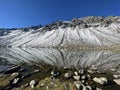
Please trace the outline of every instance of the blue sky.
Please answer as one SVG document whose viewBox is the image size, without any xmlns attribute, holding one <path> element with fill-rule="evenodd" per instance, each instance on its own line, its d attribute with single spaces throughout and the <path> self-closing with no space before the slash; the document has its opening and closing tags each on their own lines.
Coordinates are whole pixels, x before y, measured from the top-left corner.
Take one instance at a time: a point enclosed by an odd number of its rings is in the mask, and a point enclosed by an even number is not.
<svg viewBox="0 0 120 90">
<path fill-rule="evenodd" d="M 110 16 L 112 15 L 117 16 L 115 15 L 120 16 L 120 0 L 0 0 L 0 28 L 6 28 L 21 27 L 25 27 L 34 25 L 38 25 L 40 24 L 45 25 L 50 23 L 54 21 L 61 20 L 70 20 L 74 18 L 75 17 L 95 16 Z"/>
</svg>

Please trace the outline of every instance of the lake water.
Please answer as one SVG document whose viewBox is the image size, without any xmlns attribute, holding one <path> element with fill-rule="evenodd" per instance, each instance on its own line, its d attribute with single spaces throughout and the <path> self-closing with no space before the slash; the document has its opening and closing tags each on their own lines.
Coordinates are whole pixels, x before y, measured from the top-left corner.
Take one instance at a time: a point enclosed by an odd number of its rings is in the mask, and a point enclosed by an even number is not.
<svg viewBox="0 0 120 90">
<path fill-rule="evenodd" d="M 59 67 L 69 67 L 67 68 L 76 67 L 74 68 L 82 67 L 86 67 L 91 65 L 95 65 L 101 68 L 112 68 L 118 66 L 119 66 L 120 62 L 120 52 L 107 51 L 103 50 L 102 51 L 92 50 L 70 50 L 62 49 L 44 48 L 1 48 L 0 51 L 0 69 L 5 69 L 5 64 L 7 68 L 8 66 L 6 65 L 11 64 L 13 64 L 18 65 L 22 63 L 26 63 L 26 64 L 30 65 L 34 63 L 38 64 L 41 63 L 48 64 Z M 4 68 L 3 66 L 4 64 Z"/>
<path fill-rule="evenodd" d="M 69 84 L 70 83 L 69 80 L 65 79 L 64 75 L 66 72 L 70 72 L 74 75 L 73 73 L 76 71 L 80 70 L 80 68 L 84 68 L 85 73 L 82 75 L 87 75 L 89 74 L 92 78 L 95 77 L 106 77 L 108 80 L 108 85 L 107 85 L 104 87 L 92 81 L 92 79 L 87 81 L 90 82 L 88 83 L 92 86 L 94 85 L 98 87 L 103 88 L 102 90 L 119 90 L 120 86 L 114 83 L 113 80 L 113 74 L 117 74 L 120 73 L 120 53 L 119 51 L 103 50 L 73 50 L 63 49 L 45 48 L 0 48 L 0 75 L 4 75 L 4 77 L 8 82 L 9 80 L 8 81 L 6 77 L 11 76 L 11 75 L 14 71 L 7 75 L 2 74 L 14 65 L 17 65 L 21 67 L 22 68 L 18 70 L 19 74 L 18 77 L 20 78 L 20 82 L 17 84 L 19 88 L 32 80 L 37 80 L 38 82 L 47 78 L 51 79 L 51 72 L 53 71 L 57 71 L 61 74 L 56 78 L 62 81 L 63 84 L 66 80 Z M 92 74 L 87 72 L 87 70 L 93 65 L 95 65 L 98 69 L 99 72 L 103 71 L 103 73 L 96 73 Z M 4 82 L 6 80 L 1 80 L 4 78 L 2 77 L 0 78 L 0 82 Z M 73 77 L 72 79 L 71 77 L 70 80 L 73 84 L 74 80 Z M 0 85 L 0 88 L 2 90 L 1 88 L 6 88 L 6 85 L 5 87 L 1 87 Z M 115 68 L 115 72 L 111 70 Z M 14 87 L 15 89 L 16 85 L 12 87 L 13 89 Z M 29 89 L 24 89 L 27 90 L 31 90 Z M 44 90 L 42 89 L 37 89 L 40 90 Z M 11 89 L 7 89 L 5 90 L 9 90 Z M 50 89 L 48 90 L 52 90 L 54 89 Z M 2 83 L 0 83 L 1 86 Z M 10 88 L 12 88 L 11 87 L 7 87 Z M 11 86 L 13 85 L 8 85 Z"/>
</svg>

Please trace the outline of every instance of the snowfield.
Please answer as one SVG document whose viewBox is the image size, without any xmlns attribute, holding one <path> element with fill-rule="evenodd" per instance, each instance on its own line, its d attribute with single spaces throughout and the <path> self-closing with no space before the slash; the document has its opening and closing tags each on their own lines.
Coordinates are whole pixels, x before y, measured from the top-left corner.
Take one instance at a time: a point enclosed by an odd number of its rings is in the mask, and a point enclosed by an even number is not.
<svg viewBox="0 0 120 90">
<path fill-rule="evenodd" d="M 43 33 L 41 31 L 37 30 L 30 30 L 27 32 L 26 32 L 19 30 L 15 30 L 11 31 L 8 35 L 0 36 L 0 41 L 1 45 L 3 45 L 15 47 L 48 47 L 69 46 L 109 46 L 120 45 L 120 25 L 118 24 L 111 24 L 110 26 L 106 27 L 93 27 L 82 29 L 78 28 L 80 27 L 73 28 L 75 29 L 69 28 L 64 28 L 66 29 L 61 28 L 50 30 L 52 31 L 47 31 Z"/>
</svg>

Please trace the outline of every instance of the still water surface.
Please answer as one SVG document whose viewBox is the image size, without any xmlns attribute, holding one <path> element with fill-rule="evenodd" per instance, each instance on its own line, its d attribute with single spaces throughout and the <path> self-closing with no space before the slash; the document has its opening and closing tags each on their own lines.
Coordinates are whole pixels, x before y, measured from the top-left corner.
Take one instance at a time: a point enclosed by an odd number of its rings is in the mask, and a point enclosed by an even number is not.
<svg viewBox="0 0 120 90">
<path fill-rule="evenodd" d="M 110 68 L 118 66 L 120 63 L 120 52 L 107 51 L 103 50 L 104 51 L 90 50 L 87 51 L 83 50 L 71 50 L 61 49 L 45 48 L 0 48 L 0 69 L 5 69 L 5 67 L 9 67 L 6 65 L 11 64 L 19 65 L 21 63 L 27 63 L 29 65 L 33 64 L 33 62 L 36 63 L 41 63 L 48 64 L 59 67 L 69 67 L 67 68 L 76 67 L 74 68 L 81 67 L 86 67 L 94 64 L 95 65 L 102 68 Z"/>
</svg>

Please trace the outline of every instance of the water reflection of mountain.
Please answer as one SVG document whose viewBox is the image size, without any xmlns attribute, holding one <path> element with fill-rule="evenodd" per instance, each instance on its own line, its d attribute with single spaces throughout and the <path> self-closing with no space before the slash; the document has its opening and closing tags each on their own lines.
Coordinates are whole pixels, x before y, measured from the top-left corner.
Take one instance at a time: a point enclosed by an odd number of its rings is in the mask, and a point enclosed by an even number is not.
<svg viewBox="0 0 120 90">
<path fill-rule="evenodd" d="M 74 50 L 75 51 L 62 50 L 64 49 L 60 50 L 55 49 L 41 48 L 6 48 L 0 50 L 0 57 L 2 61 L 3 59 L 9 61 L 11 63 L 15 64 L 24 63 L 24 62 L 29 64 L 33 64 L 32 63 L 31 61 L 36 62 L 46 62 L 44 63 L 60 66 L 64 67 L 63 66 L 73 67 L 76 66 L 85 66 L 93 64 L 104 67 L 112 67 L 117 65 L 120 64 L 120 53 L 118 53 L 107 51 L 82 51 Z"/>
</svg>

